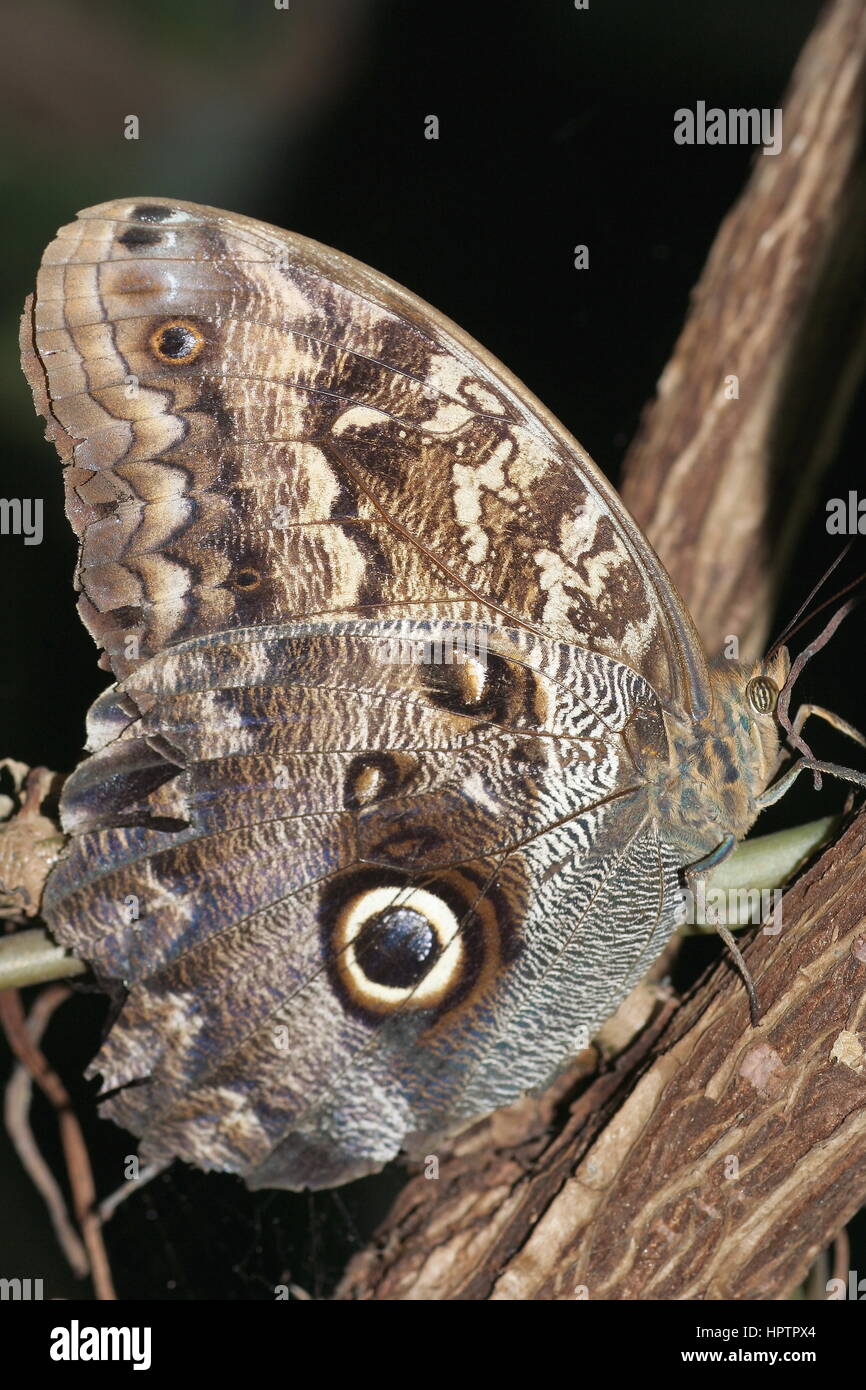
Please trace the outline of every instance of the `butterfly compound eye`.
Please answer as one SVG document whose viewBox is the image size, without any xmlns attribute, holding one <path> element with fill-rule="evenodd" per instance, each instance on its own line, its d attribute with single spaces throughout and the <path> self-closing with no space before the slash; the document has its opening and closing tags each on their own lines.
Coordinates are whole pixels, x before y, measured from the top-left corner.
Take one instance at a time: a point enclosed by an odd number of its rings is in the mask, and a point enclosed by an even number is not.
<svg viewBox="0 0 866 1390">
<path fill-rule="evenodd" d="M 757 713 L 766 714 L 771 713 L 775 710 L 779 693 L 778 687 L 773 680 L 766 676 L 758 676 L 749 680 L 746 689 L 747 700 L 751 708 Z"/>
</svg>

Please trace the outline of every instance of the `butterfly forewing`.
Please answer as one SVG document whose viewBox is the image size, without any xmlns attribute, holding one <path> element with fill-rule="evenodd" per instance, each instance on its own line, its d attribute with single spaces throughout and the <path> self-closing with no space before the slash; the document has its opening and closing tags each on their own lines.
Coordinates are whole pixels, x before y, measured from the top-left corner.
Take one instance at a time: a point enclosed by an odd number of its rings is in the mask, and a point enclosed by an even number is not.
<svg viewBox="0 0 866 1390">
<path fill-rule="evenodd" d="M 581 449 L 505 369 L 429 306 L 366 267 L 304 238 L 207 208 L 153 199 L 105 204 L 82 213 L 46 251 L 33 308 L 33 341 L 48 380 L 51 428 L 74 472 L 66 477 L 70 517 L 83 542 L 79 573 L 83 614 L 120 675 L 131 666 L 129 636 L 139 632 L 141 658 L 178 640 L 246 624 L 325 616 L 435 617 L 525 623 L 535 631 L 628 661 L 662 695 L 690 708 L 706 703 L 706 675 L 692 626 L 659 563 L 603 478 Z"/>
</svg>

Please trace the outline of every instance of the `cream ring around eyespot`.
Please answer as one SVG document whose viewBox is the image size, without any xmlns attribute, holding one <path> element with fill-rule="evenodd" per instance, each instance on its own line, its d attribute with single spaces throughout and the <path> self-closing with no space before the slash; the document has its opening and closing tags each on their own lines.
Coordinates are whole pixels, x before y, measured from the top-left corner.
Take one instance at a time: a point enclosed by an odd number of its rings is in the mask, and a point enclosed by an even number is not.
<svg viewBox="0 0 866 1390">
<path fill-rule="evenodd" d="M 338 917 L 332 938 L 339 975 L 355 1002 L 371 1012 L 387 1013 L 399 1009 L 428 1009 L 440 1006 L 460 981 L 465 959 L 465 951 L 458 918 L 443 899 L 427 890 L 407 888 L 405 884 L 393 884 L 370 889 L 357 895 L 344 906 Z M 399 908 L 407 909 L 425 918 L 435 936 L 440 953 L 428 972 L 417 984 L 405 987 L 386 985 L 370 979 L 358 962 L 354 945 L 365 925 L 384 912 Z"/>
</svg>

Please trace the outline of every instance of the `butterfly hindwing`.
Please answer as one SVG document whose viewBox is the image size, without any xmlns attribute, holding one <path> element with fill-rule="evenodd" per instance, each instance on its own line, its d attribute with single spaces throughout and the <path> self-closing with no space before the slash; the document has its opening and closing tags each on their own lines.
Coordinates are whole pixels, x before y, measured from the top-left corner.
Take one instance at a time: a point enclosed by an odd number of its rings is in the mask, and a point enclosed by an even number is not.
<svg viewBox="0 0 866 1390">
<path fill-rule="evenodd" d="M 650 688 L 625 667 L 517 632 L 487 656 L 484 676 L 498 687 L 488 706 L 477 684 L 469 703 L 461 668 L 398 660 L 436 641 L 431 625 L 366 623 L 256 630 L 179 645 L 144 664 L 98 702 L 89 719 L 93 754 L 67 782 L 64 815 L 74 839 L 50 883 L 44 907 L 57 935 L 88 958 L 101 976 L 125 981 L 130 996 L 97 1063 L 108 1090 L 138 1082 L 109 1102 L 110 1112 L 145 1137 L 150 1151 L 277 1177 L 294 1185 L 315 1181 L 310 1154 L 339 1153 L 342 1129 L 368 1142 L 372 1114 L 380 1115 L 374 1158 L 392 1156 L 411 1133 L 437 1132 L 543 1082 L 604 1016 L 611 987 L 622 993 L 638 978 L 670 924 L 658 904 L 673 888 L 670 871 L 651 850 L 652 873 L 623 913 L 611 888 L 631 856 L 648 853 L 646 800 L 623 745 L 634 709 L 656 707 Z M 385 912 L 393 905 L 435 918 L 444 945 L 439 992 L 409 974 L 377 993 L 377 973 L 351 961 L 351 914 Z M 605 942 L 616 915 L 624 918 L 613 952 Z M 371 1102 L 372 1077 L 390 1103 Z M 349 1120 L 360 1105 L 368 1116 L 366 1127 Z"/>
</svg>

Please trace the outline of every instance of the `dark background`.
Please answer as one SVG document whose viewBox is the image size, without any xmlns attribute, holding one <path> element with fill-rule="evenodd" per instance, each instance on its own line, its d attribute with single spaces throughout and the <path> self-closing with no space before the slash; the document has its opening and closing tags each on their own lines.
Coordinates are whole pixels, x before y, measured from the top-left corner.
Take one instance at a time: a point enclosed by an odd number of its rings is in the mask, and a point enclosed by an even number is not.
<svg viewBox="0 0 866 1390">
<path fill-rule="evenodd" d="M 24 7 L 7 18 L 0 61 L 5 208 L 0 276 L 0 409 L 3 416 L 1 496 L 44 498 L 46 538 L 38 547 L 0 536 L 3 602 L 0 617 L 0 754 L 67 771 L 80 757 L 85 709 L 103 684 L 92 643 L 76 616 L 72 586 L 74 544 L 63 514 L 60 470 L 17 365 L 17 317 L 47 241 L 80 207 L 122 196 L 168 195 L 247 213 L 333 245 L 385 272 L 452 317 L 500 358 L 564 420 L 612 479 L 672 347 L 717 226 L 745 183 L 754 151 L 740 147 L 679 147 L 673 142 L 673 112 L 682 105 L 778 107 L 797 54 L 821 7 L 810 0 L 729 0 L 713 7 L 688 0 L 591 0 L 590 11 L 576 11 L 571 0 L 526 3 L 294 0 L 285 12 L 268 1 L 137 5 L 80 1 Z M 398 1169 L 332 1194 L 250 1194 L 234 1179 L 174 1169 L 121 1206 L 105 1233 L 121 1298 L 267 1298 L 288 1279 L 321 1296 L 385 1210 L 402 1177 Z M 64 1267 L 39 1197 L 0 1134 L 0 1274 L 45 1277 L 47 1296 L 87 1296 Z M 104 1002 L 83 994 L 64 1005 L 48 1033 L 46 1049 L 79 1101 L 103 1196 L 115 1188 L 130 1139 L 93 1115 L 92 1088 L 75 1080 L 98 1045 Z M 861 485 L 866 409 L 862 397 L 812 519 L 778 613 L 780 626 L 839 549 L 824 528 L 825 499 Z M 857 723 L 862 702 L 857 666 L 865 628 L 856 614 L 806 677 L 801 691 Z M 807 819 L 843 804 L 839 784 L 816 796 L 803 784 L 778 816 Z M 63 1173 L 53 1120 L 37 1101 L 36 1132 L 56 1170 Z M 682 968 L 696 973 L 717 945 L 694 941 Z M 573 247 L 589 245 L 590 270 L 573 269 Z M 852 757 L 827 734 L 820 746 L 826 756 Z M 424 139 L 425 116 L 439 116 L 439 141 Z M 123 120 L 138 115 L 140 139 L 124 140 Z"/>
</svg>

